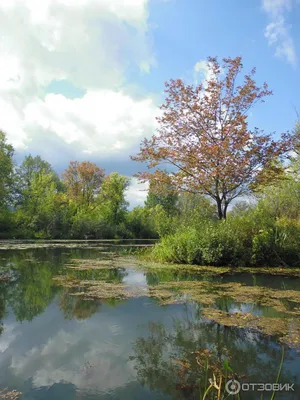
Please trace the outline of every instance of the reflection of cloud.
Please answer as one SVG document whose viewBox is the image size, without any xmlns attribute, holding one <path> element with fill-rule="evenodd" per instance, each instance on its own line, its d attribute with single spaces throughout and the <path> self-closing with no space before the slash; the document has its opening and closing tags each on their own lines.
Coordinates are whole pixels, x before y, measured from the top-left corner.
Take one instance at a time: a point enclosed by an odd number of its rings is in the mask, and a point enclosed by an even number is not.
<svg viewBox="0 0 300 400">
<path fill-rule="evenodd" d="M 43 314 L 38 316 L 31 322 L 25 322 L 14 325 L 13 338 L 5 347 L 4 353 L 0 353 L 0 386 L 12 385 L 16 389 L 28 394 L 34 389 L 47 390 L 59 383 L 70 383 L 72 394 L 75 386 L 79 391 L 103 392 L 108 391 L 124 393 L 130 385 L 137 385 L 136 373 L 133 362 L 128 359 L 133 353 L 132 344 L 142 335 L 147 334 L 149 321 L 163 322 L 166 327 L 172 326 L 173 317 L 181 316 L 181 306 L 172 309 L 172 318 L 164 309 L 157 307 L 154 302 L 149 299 L 130 299 L 115 307 L 103 304 L 100 311 L 89 318 L 80 322 L 76 320 L 64 320 L 62 312 L 55 304 L 50 305 Z M 5 326 L 10 325 L 4 319 Z M 116 399 L 124 397 L 116 395 Z"/>
<path fill-rule="evenodd" d="M 95 339 L 95 335 L 92 329 L 87 330 L 85 324 L 78 324 L 76 327 L 76 333 L 61 330 L 49 339 L 43 345 L 37 346 L 32 348 L 24 354 L 17 354 L 12 357 L 11 367 L 15 375 L 22 377 L 25 381 L 32 377 L 33 381 L 33 386 L 37 388 L 45 386 L 51 386 L 55 383 L 62 382 L 66 382 L 74 384 L 79 389 L 91 389 L 105 391 L 109 389 L 114 389 L 125 384 L 130 380 L 134 380 L 135 374 L 131 364 L 127 363 L 127 359 L 122 346 L 116 346 L 109 338 L 123 333 L 121 328 L 116 329 L 116 325 L 109 326 L 105 333 L 107 340 L 103 340 L 103 331 L 101 339 Z"/>
<path fill-rule="evenodd" d="M 16 323 L 7 323 L 3 324 L 3 331 L 0 337 L 0 353 L 4 353 L 16 339 L 18 335 L 15 330 L 15 329 L 17 325 Z"/>
<path fill-rule="evenodd" d="M 147 279 L 145 274 L 146 273 L 132 270 L 127 270 L 128 274 L 123 278 L 123 282 L 128 285 L 132 285 L 147 286 Z"/>
</svg>

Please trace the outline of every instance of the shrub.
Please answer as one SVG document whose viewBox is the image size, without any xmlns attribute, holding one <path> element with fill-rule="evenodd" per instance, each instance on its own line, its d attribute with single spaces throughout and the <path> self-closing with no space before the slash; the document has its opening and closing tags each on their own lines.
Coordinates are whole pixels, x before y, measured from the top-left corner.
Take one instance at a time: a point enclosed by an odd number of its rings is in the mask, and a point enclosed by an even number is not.
<svg viewBox="0 0 300 400">
<path fill-rule="evenodd" d="M 187 263 L 196 263 L 200 264 L 202 260 L 202 254 L 200 248 L 198 245 L 198 238 L 197 231 L 193 228 L 191 228 L 183 231 L 179 231 L 174 234 L 166 236 L 162 238 L 161 242 L 154 246 L 152 253 L 153 256 L 156 260 L 164 262 Z"/>
<path fill-rule="evenodd" d="M 299 220 L 273 219 L 262 215 L 257 207 L 256 209 L 247 211 L 244 215 L 230 218 L 226 221 L 212 222 L 204 221 L 202 225 L 197 228 L 180 229 L 174 234 L 163 237 L 160 243 L 153 247 L 152 254 L 154 259 L 163 262 L 183 263 L 222 266 L 226 265 L 235 266 L 277 266 L 282 265 L 295 266 L 300 265 L 300 253 L 299 249 L 300 237 L 300 224 Z"/>
</svg>

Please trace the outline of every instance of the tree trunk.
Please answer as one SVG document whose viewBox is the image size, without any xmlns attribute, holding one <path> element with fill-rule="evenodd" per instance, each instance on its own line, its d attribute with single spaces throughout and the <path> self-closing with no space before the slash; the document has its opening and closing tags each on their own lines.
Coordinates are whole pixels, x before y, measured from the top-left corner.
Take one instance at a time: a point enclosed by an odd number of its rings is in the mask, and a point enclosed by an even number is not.
<svg viewBox="0 0 300 400">
<path fill-rule="evenodd" d="M 217 204 L 218 216 L 219 220 L 221 220 L 226 219 L 227 213 L 228 202 L 225 201 L 225 202 L 223 207 L 222 200 L 220 199 L 216 199 Z"/>
<path fill-rule="evenodd" d="M 224 217 L 225 220 L 227 216 L 227 211 L 228 203 L 226 202 L 225 201 L 223 213 Z"/>
<path fill-rule="evenodd" d="M 217 199 L 216 202 L 217 202 L 218 216 L 219 220 L 221 220 L 225 217 L 223 215 L 222 204 L 221 199 Z"/>
</svg>

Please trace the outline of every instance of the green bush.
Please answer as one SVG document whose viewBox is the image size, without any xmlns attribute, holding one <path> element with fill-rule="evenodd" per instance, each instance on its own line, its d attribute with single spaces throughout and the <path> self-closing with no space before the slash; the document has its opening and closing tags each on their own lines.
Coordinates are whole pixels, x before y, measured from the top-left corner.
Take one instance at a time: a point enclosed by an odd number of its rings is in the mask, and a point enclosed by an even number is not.
<svg viewBox="0 0 300 400">
<path fill-rule="evenodd" d="M 201 263 L 202 255 L 199 246 L 197 246 L 197 231 L 193 228 L 182 231 L 178 231 L 177 233 L 163 237 L 160 243 L 154 246 L 152 254 L 155 259 L 159 261 L 173 262 L 178 263 Z"/>
<path fill-rule="evenodd" d="M 163 237 L 160 243 L 154 246 L 152 253 L 153 258 L 161 262 L 187 263 L 192 264 L 222 266 L 228 265 L 233 266 L 275 266 L 284 265 L 295 266 L 300 265 L 300 225 L 299 221 L 292 221 L 284 219 L 262 219 L 259 209 L 247 211 L 244 215 L 230 218 L 226 221 L 212 222 L 203 222 L 202 227 L 181 229 L 174 234 Z"/>
</svg>

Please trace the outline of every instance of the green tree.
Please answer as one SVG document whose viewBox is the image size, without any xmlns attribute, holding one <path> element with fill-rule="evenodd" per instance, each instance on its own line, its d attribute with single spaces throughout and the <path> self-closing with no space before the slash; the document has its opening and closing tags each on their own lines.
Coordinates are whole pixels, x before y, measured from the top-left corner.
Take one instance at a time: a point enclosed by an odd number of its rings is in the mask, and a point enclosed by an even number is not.
<svg viewBox="0 0 300 400">
<path fill-rule="evenodd" d="M 180 218 L 180 223 L 187 225 L 193 224 L 200 221 L 201 222 L 205 219 L 215 219 L 217 215 L 215 208 L 210 199 L 204 196 L 198 194 L 188 193 L 180 193 L 178 200 L 178 206 Z"/>
<path fill-rule="evenodd" d="M 297 121 L 294 130 L 295 141 L 294 148 L 294 153 L 291 159 L 292 165 L 292 169 L 291 167 L 292 172 L 296 175 L 297 178 L 300 178 L 300 121 Z"/>
<path fill-rule="evenodd" d="M 13 175 L 14 177 L 13 168 L 13 157 L 14 151 L 13 146 L 7 143 L 6 136 L 4 132 L 0 131 L 0 211 L 4 209 L 9 205 L 10 205 L 13 188 Z"/>
<path fill-rule="evenodd" d="M 5 134 L 0 130 L 0 238 L 6 238 L 10 236 L 12 232 L 13 228 L 13 216 L 10 207 L 12 203 L 14 190 L 14 178 L 13 161 L 13 157 L 14 151 L 13 146 L 7 143 Z"/>
<path fill-rule="evenodd" d="M 105 174 L 104 169 L 100 168 L 96 164 L 85 161 L 80 163 L 77 161 L 71 161 L 68 168 L 63 174 L 63 179 L 66 186 L 69 198 L 73 200 L 78 206 L 87 208 L 95 203 L 97 195 L 100 193 L 102 184 Z"/>
<path fill-rule="evenodd" d="M 133 238 L 145 238 L 143 239 L 158 238 L 157 229 L 156 231 L 155 226 L 150 210 L 145 207 L 137 206 L 127 213 L 126 218 L 126 224 L 127 228 L 130 232 Z"/>
<path fill-rule="evenodd" d="M 258 206 L 266 218 L 271 217 L 275 219 L 284 217 L 290 219 L 298 219 L 300 222 L 300 181 L 295 178 L 290 174 L 285 180 L 275 185 L 272 185 L 266 188 L 262 192 L 258 194 L 258 200 L 259 198 Z"/>
<path fill-rule="evenodd" d="M 101 191 L 98 198 L 99 208 L 101 215 L 108 221 L 113 224 L 118 224 L 124 221 L 125 216 L 128 205 L 128 203 L 125 198 L 125 192 L 128 187 L 130 182 L 129 178 L 121 175 L 116 172 L 113 172 L 104 179 L 102 186 Z"/>
<path fill-rule="evenodd" d="M 52 173 L 41 173 L 34 173 L 29 186 L 26 192 L 25 202 L 18 208 L 16 217 L 19 223 L 26 235 L 40 237 L 45 237 L 49 238 L 54 237 L 60 237 L 65 230 L 63 226 L 69 210 L 67 201 L 64 194 L 59 193 L 57 182 Z"/>
<path fill-rule="evenodd" d="M 31 201 L 30 197 L 31 193 L 31 186 L 34 180 L 37 176 L 44 175 L 51 175 L 51 179 L 56 183 L 57 187 L 62 188 L 59 178 L 55 171 L 53 169 L 50 163 L 44 160 L 39 156 L 32 157 L 29 153 L 25 158 L 21 165 L 16 171 L 16 201 L 17 205 L 23 205 Z"/>
<path fill-rule="evenodd" d="M 158 166 L 168 164 L 172 169 L 171 179 L 173 187 L 180 191 L 208 195 L 217 207 L 219 219 L 226 219 L 228 205 L 235 199 L 250 192 L 262 170 L 268 171 L 268 181 L 276 179 L 278 170 L 273 164 L 274 159 L 284 159 L 292 148 L 292 136 L 288 134 L 281 135 L 281 139 L 277 140 L 257 128 L 250 130 L 248 122 L 249 111 L 257 103 L 263 101 L 265 97 L 271 94 L 266 83 L 259 87 L 254 80 L 255 69 L 244 76 L 240 76 L 243 69 L 241 56 L 234 58 L 224 58 L 221 64 L 217 58 L 208 58 L 207 65 L 209 78 L 207 82 L 196 85 L 185 84 L 180 78 L 166 83 L 166 99 L 161 108 L 162 112 L 158 120 L 159 128 L 155 135 L 143 141 L 139 153 L 132 159 L 147 163 L 148 168 L 157 170 L 142 172 L 138 175 L 143 181 L 153 179 L 162 183 L 164 176 Z"/>
<path fill-rule="evenodd" d="M 166 181 L 158 183 L 154 180 L 150 180 L 149 189 L 147 198 L 144 205 L 148 208 L 154 208 L 158 205 L 160 205 L 166 213 L 168 215 L 173 215 L 177 213 L 178 194 L 173 188 L 168 178 L 166 173 Z"/>
</svg>

